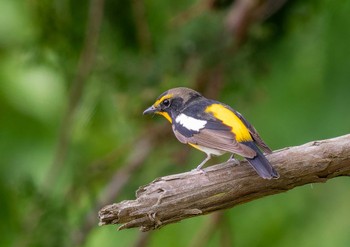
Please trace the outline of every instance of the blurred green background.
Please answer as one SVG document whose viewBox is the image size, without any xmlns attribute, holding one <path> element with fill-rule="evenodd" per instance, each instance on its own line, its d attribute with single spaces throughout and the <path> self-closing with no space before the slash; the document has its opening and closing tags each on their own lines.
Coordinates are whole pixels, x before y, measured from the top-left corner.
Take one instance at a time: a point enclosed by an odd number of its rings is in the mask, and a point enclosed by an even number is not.
<svg viewBox="0 0 350 247">
<path fill-rule="evenodd" d="M 260 199 L 217 214 L 193 218 L 144 235 L 136 229 L 117 232 L 115 226 L 97 227 L 97 212 L 104 205 L 133 198 L 138 187 L 160 176 L 187 171 L 193 168 L 204 158 L 203 154 L 179 143 L 172 134 L 169 124 L 161 117 L 142 116 L 142 112 L 163 91 L 176 86 L 187 86 L 198 90 L 206 96 L 225 102 L 241 112 L 259 131 L 265 141 L 274 149 L 302 144 L 309 141 L 339 136 L 350 132 L 350 27 L 350 1 L 239 1 L 221 0 L 175 1 L 153 0 L 144 1 L 94 0 L 87 1 L 59 0 L 0 0 L 0 169 L 0 246 L 153 246 L 350 246 L 350 179 L 336 178 L 324 184 L 307 185 L 285 193 Z"/>
</svg>

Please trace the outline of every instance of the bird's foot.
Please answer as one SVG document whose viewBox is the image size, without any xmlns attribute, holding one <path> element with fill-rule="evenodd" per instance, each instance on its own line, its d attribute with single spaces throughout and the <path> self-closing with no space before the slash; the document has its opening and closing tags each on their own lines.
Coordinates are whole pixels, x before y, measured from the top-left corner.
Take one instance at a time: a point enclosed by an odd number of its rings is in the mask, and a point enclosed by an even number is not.
<svg viewBox="0 0 350 247">
<path fill-rule="evenodd" d="M 191 170 L 191 172 L 201 173 L 202 174 L 206 175 L 207 174 L 205 170 L 200 167 L 198 167 L 196 168 Z"/>
<path fill-rule="evenodd" d="M 235 166 L 239 164 L 240 164 L 240 162 L 232 156 L 225 162 L 228 163 L 232 163 L 233 166 Z"/>
</svg>

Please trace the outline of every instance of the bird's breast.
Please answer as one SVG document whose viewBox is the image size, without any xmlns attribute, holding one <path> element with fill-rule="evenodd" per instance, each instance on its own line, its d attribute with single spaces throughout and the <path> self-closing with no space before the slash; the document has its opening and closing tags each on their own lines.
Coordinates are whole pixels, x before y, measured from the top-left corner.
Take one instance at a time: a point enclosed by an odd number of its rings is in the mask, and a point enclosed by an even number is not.
<svg viewBox="0 0 350 247">
<path fill-rule="evenodd" d="M 190 143 L 188 143 L 188 144 L 197 149 L 203 152 L 204 152 L 208 155 L 212 155 L 219 156 L 225 154 L 226 152 L 224 151 L 211 148 L 199 145 Z"/>
</svg>

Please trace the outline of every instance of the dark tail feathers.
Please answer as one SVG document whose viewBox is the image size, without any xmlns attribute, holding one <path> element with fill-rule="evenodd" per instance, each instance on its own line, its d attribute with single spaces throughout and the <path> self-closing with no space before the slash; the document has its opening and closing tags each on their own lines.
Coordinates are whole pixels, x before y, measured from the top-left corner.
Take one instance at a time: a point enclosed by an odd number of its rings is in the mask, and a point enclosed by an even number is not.
<svg viewBox="0 0 350 247">
<path fill-rule="evenodd" d="M 254 150 L 258 154 L 253 158 L 245 158 L 259 175 L 261 177 L 265 179 L 270 179 L 275 178 L 275 179 L 279 178 L 279 175 L 275 169 L 274 169 L 266 158 L 259 149 L 254 142 L 243 142 L 241 143 L 247 146 L 248 146 Z"/>
</svg>

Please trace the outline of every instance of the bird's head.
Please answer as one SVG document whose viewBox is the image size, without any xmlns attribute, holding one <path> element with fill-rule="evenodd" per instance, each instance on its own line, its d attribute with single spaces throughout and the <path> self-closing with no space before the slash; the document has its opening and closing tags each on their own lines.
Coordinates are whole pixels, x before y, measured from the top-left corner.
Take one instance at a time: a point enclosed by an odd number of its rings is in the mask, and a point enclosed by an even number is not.
<svg viewBox="0 0 350 247">
<path fill-rule="evenodd" d="M 189 102 L 196 98 L 201 97 L 201 94 L 191 89 L 183 87 L 177 87 L 179 88 L 174 88 L 167 91 L 163 93 L 156 99 L 155 103 L 144 111 L 143 114 L 149 114 L 153 113 L 155 114 L 159 114 L 163 116 L 172 124 L 172 119 L 176 118 L 176 117 Z"/>
</svg>

